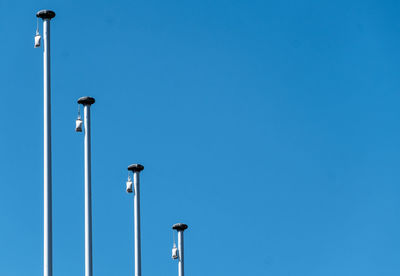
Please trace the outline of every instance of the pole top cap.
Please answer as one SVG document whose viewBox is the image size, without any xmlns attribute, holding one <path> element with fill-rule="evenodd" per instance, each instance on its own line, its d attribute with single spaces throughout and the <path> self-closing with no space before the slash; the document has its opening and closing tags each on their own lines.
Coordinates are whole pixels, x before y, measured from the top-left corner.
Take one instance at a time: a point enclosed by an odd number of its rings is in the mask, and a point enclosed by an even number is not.
<svg viewBox="0 0 400 276">
<path fill-rule="evenodd" d="M 36 16 L 39 18 L 46 19 L 50 19 L 54 18 L 56 14 L 55 13 L 54 11 L 48 10 L 41 10 L 37 12 Z"/>
<path fill-rule="evenodd" d="M 142 171 L 144 168 L 144 166 L 140 164 L 133 164 L 129 166 L 128 165 L 128 169 L 129 171 L 138 172 Z"/>
<path fill-rule="evenodd" d="M 95 99 L 91 97 L 85 96 L 86 97 L 82 97 L 78 99 L 77 103 L 80 104 L 87 105 L 91 105 L 91 104 L 95 103 Z"/>
<path fill-rule="evenodd" d="M 173 229 L 179 231 L 183 231 L 187 229 L 188 227 L 189 226 L 183 223 L 177 223 L 173 225 L 172 228 Z"/>
</svg>

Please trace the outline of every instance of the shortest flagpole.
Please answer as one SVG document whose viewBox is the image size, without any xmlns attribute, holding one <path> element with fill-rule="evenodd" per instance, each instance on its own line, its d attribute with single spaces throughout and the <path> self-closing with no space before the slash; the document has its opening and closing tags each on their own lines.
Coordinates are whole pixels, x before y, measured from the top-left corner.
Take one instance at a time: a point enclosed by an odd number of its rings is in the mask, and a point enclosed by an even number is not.
<svg viewBox="0 0 400 276">
<path fill-rule="evenodd" d="M 179 259 L 178 270 L 179 276 L 184 276 L 184 241 L 183 232 L 189 227 L 185 224 L 181 223 L 177 223 L 172 226 L 172 229 L 177 230 L 178 234 L 178 261 Z"/>
</svg>

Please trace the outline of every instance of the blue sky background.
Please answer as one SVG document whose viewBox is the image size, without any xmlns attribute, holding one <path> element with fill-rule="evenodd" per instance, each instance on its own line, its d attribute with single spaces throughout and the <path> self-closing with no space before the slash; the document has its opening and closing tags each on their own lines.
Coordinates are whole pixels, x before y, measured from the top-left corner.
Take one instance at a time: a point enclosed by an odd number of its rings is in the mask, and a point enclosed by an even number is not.
<svg viewBox="0 0 400 276">
<path fill-rule="evenodd" d="M 45 8 L 52 9 L 58 14 L 52 22 L 52 56 L 54 275 L 84 275 L 83 135 L 74 132 L 78 97 L 88 95 L 97 98 L 92 110 L 94 269 L 95 276 L 133 275 L 133 198 L 124 191 L 128 164 L 139 162 L 146 166 L 142 176 L 142 241 L 143 275 L 177 275 L 177 263 L 170 258 L 173 222 L 186 222 L 190 227 L 185 236 L 186 275 L 209 275 L 340 276 L 400 275 L 400 146 L 399 112 L 400 62 L 400 1 L 324 1 L 318 0 L 284 1 L 103 1 L 0 1 L 0 94 L 1 135 L 0 141 L 0 276 L 42 275 L 43 205 L 43 156 L 42 49 L 33 49 L 37 10 Z"/>
</svg>

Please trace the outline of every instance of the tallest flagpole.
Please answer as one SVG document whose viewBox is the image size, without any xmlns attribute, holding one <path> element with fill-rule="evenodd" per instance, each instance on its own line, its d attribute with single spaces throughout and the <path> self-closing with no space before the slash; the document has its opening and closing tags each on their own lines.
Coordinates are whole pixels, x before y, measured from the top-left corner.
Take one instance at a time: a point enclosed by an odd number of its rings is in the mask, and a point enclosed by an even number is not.
<svg viewBox="0 0 400 276">
<path fill-rule="evenodd" d="M 51 158 L 51 97 L 50 74 L 50 20 L 55 17 L 55 12 L 48 10 L 42 10 L 37 12 L 36 16 L 43 19 L 43 46 L 44 50 L 43 54 L 44 72 L 44 251 L 43 249 L 44 257 L 43 261 L 44 263 L 44 267 L 43 276 L 53 276 L 52 269 L 52 181 Z"/>
</svg>

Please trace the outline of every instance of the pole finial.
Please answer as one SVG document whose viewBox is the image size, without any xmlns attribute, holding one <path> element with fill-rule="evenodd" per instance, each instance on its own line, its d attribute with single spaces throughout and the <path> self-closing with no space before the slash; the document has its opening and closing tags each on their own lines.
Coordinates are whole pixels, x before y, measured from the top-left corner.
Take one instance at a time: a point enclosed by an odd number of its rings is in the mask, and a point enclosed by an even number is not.
<svg viewBox="0 0 400 276">
<path fill-rule="evenodd" d="M 86 97 L 82 97 L 78 99 L 77 103 L 80 104 L 87 105 L 91 105 L 95 103 L 95 99 L 91 97 L 85 96 Z"/>
<path fill-rule="evenodd" d="M 173 225 L 172 228 L 173 229 L 179 231 L 183 231 L 187 229 L 188 227 L 189 226 L 183 223 L 177 223 Z"/>
<path fill-rule="evenodd" d="M 140 164 L 133 164 L 129 166 L 128 165 L 128 170 L 134 172 L 139 172 L 143 170 L 144 168 L 144 166 Z"/>
<path fill-rule="evenodd" d="M 56 14 L 55 13 L 54 11 L 48 10 L 41 10 L 39 11 L 38 11 L 36 15 L 38 18 L 42 18 L 43 20 L 46 19 L 50 19 L 54 18 Z"/>
</svg>

